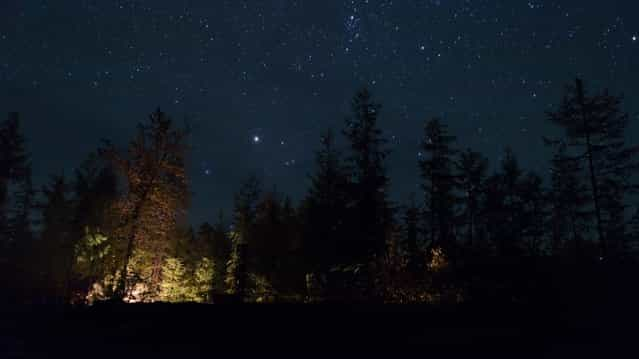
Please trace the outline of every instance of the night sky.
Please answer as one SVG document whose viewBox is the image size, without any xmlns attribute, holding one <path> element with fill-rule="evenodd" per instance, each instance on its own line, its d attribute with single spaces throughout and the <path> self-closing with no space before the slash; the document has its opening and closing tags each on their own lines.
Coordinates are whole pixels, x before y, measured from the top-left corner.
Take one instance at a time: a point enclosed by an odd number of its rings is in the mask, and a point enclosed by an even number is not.
<svg viewBox="0 0 639 359">
<path fill-rule="evenodd" d="M 458 138 L 459 146 L 480 150 L 495 164 L 504 146 L 511 145 L 526 168 L 547 173 L 549 155 L 540 137 L 559 133 L 544 118 L 544 112 L 559 101 L 564 85 L 581 75 L 592 88 L 609 87 L 614 94 L 626 94 L 625 110 L 633 114 L 639 110 L 636 99 L 639 92 L 639 1 L 554 0 L 387 0 L 315 1 L 127 0 L 1 0 L 0 9 L 0 112 L 20 111 L 33 160 L 35 183 L 41 186 L 50 174 L 70 173 L 103 137 L 124 145 L 133 135 L 136 122 L 143 121 L 158 105 L 179 123 L 187 117 L 194 126 L 190 171 L 194 194 L 191 213 L 193 223 L 214 219 L 219 208 L 229 209 L 240 181 L 252 172 L 262 175 L 268 188 L 276 187 L 298 200 L 307 188 L 320 133 L 329 126 L 340 131 L 355 90 L 367 85 L 383 106 L 380 123 L 394 150 L 389 163 L 393 199 L 403 201 L 418 188 L 418 146 L 425 120 L 439 115 Z"/>
</svg>

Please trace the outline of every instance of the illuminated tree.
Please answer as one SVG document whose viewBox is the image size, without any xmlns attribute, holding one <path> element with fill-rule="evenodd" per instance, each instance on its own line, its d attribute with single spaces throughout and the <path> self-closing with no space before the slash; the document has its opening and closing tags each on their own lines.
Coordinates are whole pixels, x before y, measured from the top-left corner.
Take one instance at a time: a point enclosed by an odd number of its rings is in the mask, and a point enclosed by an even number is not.
<svg viewBox="0 0 639 359">
<path fill-rule="evenodd" d="M 226 263 L 230 259 L 231 247 L 231 240 L 228 236 L 222 212 L 220 211 L 216 224 L 212 226 L 206 222 L 199 227 L 197 234 L 197 241 L 204 244 L 205 248 L 202 253 L 206 253 L 211 256 L 214 266 L 214 271 L 212 287 L 215 293 L 221 293 L 225 292 Z"/>
<path fill-rule="evenodd" d="M 160 285 L 160 291 L 159 296 L 161 300 L 169 302 L 181 302 L 188 301 L 190 298 L 187 284 L 185 279 L 186 269 L 183 263 L 179 258 L 166 258 L 162 273 L 162 281 Z"/>
<path fill-rule="evenodd" d="M 130 144 L 126 155 L 121 154 L 109 141 L 100 152 L 120 173 L 125 182 L 126 194 L 118 201 L 117 208 L 121 222 L 118 227 L 120 231 L 116 235 L 125 242 L 120 272 L 125 274 L 120 277 L 116 287 L 115 298 L 120 299 L 124 298 L 129 287 L 129 281 L 136 275 L 145 281 L 151 292 L 156 291 L 160 282 L 162 266 L 169 246 L 168 236 L 183 216 L 188 194 L 188 188 L 185 169 L 186 131 L 174 129 L 170 119 L 159 109 L 150 116 L 148 124 L 138 124 L 138 135 Z M 134 255 L 139 256 L 134 261 L 139 267 L 131 266 Z"/>
<path fill-rule="evenodd" d="M 122 241 L 118 241 L 115 235 L 116 230 L 117 214 L 113 207 L 117 204 L 118 188 L 117 176 L 112 167 L 106 163 L 95 153 L 91 153 L 85 161 L 75 171 L 75 177 L 72 184 L 73 192 L 72 204 L 73 208 L 72 225 L 72 236 L 78 239 L 75 250 L 76 254 L 73 289 L 76 296 L 85 297 L 98 285 L 103 296 L 108 297 L 113 291 L 112 285 L 105 284 L 118 270 L 118 259 L 123 251 Z"/>
</svg>

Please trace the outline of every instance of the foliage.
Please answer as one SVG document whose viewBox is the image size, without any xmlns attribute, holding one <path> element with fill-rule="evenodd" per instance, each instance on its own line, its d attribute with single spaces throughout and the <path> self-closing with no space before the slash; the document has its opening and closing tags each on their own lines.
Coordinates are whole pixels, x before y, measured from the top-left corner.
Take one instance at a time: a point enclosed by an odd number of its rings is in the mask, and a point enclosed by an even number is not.
<svg viewBox="0 0 639 359">
<path fill-rule="evenodd" d="M 120 222 L 116 236 L 125 240 L 121 271 L 128 275 L 121 278 L 116 291 L 117 297 L 123 298 L 130 283 L 134 283 L 130 274 L 143 280 L 151 292 L 157 291 L 162 275 L 162 265 L 170 245 L 169 236 L 183 216 L 188 196 L 188 186 L 185 167 L 186 137 L 187 131 L 174 129 L 170 118 L 159 109 L 150 115 L 148 123 L 138 125 L 138 134 L 129 146 L 127 155 L 121 153 L 108 141 L 100 151 L 101 156 L 120 172 L 125 181 L 126 192 L 117 203 L 116 208 Z"/>
</svg>

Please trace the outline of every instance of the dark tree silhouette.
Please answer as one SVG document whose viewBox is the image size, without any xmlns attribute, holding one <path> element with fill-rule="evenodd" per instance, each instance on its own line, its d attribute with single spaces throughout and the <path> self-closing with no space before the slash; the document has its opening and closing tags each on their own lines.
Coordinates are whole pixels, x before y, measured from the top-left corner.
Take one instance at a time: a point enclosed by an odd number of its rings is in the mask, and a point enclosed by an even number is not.
<svg viewBox="0 0 639 359">
<path fill-rule="evenodd" d="M 457 178 L 454 172 L 456 151 L 452 147 L 455 137 L 448 134 L 447 126 L 441 123 L 440 119 L 433 119 L 426 123 L 424 129 L 424 136 L 421 147 L 423 156 L 418 163 L 421 171 L 422 185 L 425 197 L 425 217 L 429 234 L 428 238 L 431 247 L 442 247 L 448 256 L 453 249 L 454 241 L 455 206 L 458 200 L 455 193 L 457 186 Z"/>
<path fill-rule="evenodd" d="M 579 179 L 582 169 L 579 159 L 569 155 L 565 142 L 555 142 L 555 151 L 551 164 L 551 189 L 549 194 L 550 210 L 549 227 L 551 231 L 551 251 L 554 255 L 558 255 L 565 249 L 566 243 L 571 243 L 574 250 L 575 258 L 581 256 L 582 242 L 587 230 L 587 223 L 589 212 L 588 206 L 591 201 L 588 195 L 588 189 L 584 182 Z"/>
<path fill-rule="evenodd" d="M 380 254 L 384 251 L 386 240 L 390 234 L 392 214 L 387 192 L 389 184 L 389 179 L 386 173 L 385 160 L 389 153 L 385 146 L 387 142 L 378 126 L 378 119 L 381 106 L 373 101 L 371 94 L 366 88 L 356 94 L 352 101 L 352 115 L 346 121 L 346 125 L 343 131 L 350 145 L 350 155 L 347 160 L 351 174 L 350 192 L 351 198 L 349 216 L 354 228 L 345 244 L 346 252 L 355 260 L 361 260 L 374 253 Z"/>
<path fill-rule="evenodd" d="M 479 230 L 481 220 L 479 217 L 483 191 L 487 174 L 488 162 L 481 154 L 470 149 L 467 149 L 459 154 L 456 164 L 456 170 L 458 174 L 458 183 L 461 194 L 460 202 L 462 206 L 462 211 L 460 214 L 461 223 L 466 229 L 466 242 L 467 246 L 472 247 L 475 239 Z"/>
<path fill-rule="evenodd" d="M 20 119 L 18 113 L 9 113 L 8 119 L 0 123 L 0 245 L 8 245 L 8 241 L 16 239 L 11 233 L 16 231 L 10 228 L 9 219 L 11 210 L 10 205 L 10 185 L 17 185 L 24 195 L 29 191 L 27 187 L 30 185 L 30 171 L 29 156 L 26 149 L 25 140 L 20 128 Z"/>
<path fill-rule="evenodd" d="M 48 185 L 43 187 L 44 202 L 40 205 L 42 222 L 41 239 L 43 251 L 38 258 L 46 265 L 41 269 L 48 287 L 47 293 L 59 303 L 68 303 L 71 296 L 71 286 L 74 257 L 74 248 L 79 238 L 73 236 L 74 230 L 72 221 L 73 215 L 73 204 L 69 194 L 70 186 L 63 176 L 53 176 Z"/>
<path fill-rule="evenodd" d="M 232 244 L 231 257 L 227 264 L 227 275 L 226 280 L 227 288 L 227 292 L 235 296 L 242 302 L 246 296 L 248 281 L 248 261 L 250 248 L 254 233 L 257 205 L 261 192 L 261 183 L 256 176 L 251 176 L 243 183 L 241 188 L 235 196 L 235 201 L 233 215 L 233 229 L 231 234 Z"/>
<path fill-rule="evenodd" d="M 306 270 L 311 271 L 322 271 L 339 261 L 349 259 L 344 257 L 344 253 L 341 249 L 341 245 L 348 239 L 344 237 L 346 229 L 346 203 L 348 199 L 348 180 L 346 171 L 341 162 L 340 153 L 335 147 L 335 141 L 332 131 L 328 130 L 321 138 L 321 149 L 316 152 L 315 161 L 316 172 L 311 178 L 311 186 L 302 205 L 302 214 L 304 226 L 304 233 L 303 250 L 307 263 Z"/>
<path fill-rule="evenodd" d="M 530 172 L 523 177 L 519 186 L 521 204 L 520 223 L 522 232 L 522 236 L 526 243 L 529 254 L 535 256 L 541 255 L 544 248 L 544 240 L 547 211 L 547 194 L 542 186 L 543 179 L 537 174 Z"/>
<path fill-rule="evenodd" d="M 420 227 L 421 209 L 417 204 L 414 195 L 413 195 L 407 208 L 404 211 L 403 224 L 406 250 L 408 254 L 408 261 L 407 268 L 412 274 L 418 276 L 422 275 L 425 269 L 424 256 L 419 240 L 419 235 L 422 231 Z"/>
<path fill-rule="evenodd" d="M 626 147 L 624 140 L 624 133 L 629 121 L 629 115 L 621 110 L 621 98 L 610 95 L 607 90 L 601 93 L 589 96 L 586 92 L 582 80 L 577 79 L 574 86 L 568 87 L 563 100 L 556 111 L 548 113 L 548 119 L 565 129 L 568 145 L 576 151 L 579 159 L 584 163 L 587 170 L 596 223 L 596 229 L 602 258 L 607 257 L 609 244 L 606 237 L 606 222 L 614 221 L 618 215 L 616 206 L 609 206 L 615 197 L 622 198 L 627 190 L 631 188 L 632 184 L 628 182 L 639 168 L 635 157 L 639 151 L 638 147 Z M 607 208 L 603 208 L 605 201 Z M 610 192 L 611 187 L 616 189 Z"/>
<path fill-rule="evenodd" d="M 501 163 L 501 167 L 499 171 L 488 178 L 486 182 L 484 203 L 482 206 L 483 211 L 482 216 L 486 219 L 488 224 L 486 229 L 492 242 L 493 242 L 498 256 L 505 257 L 517 253 L 520 248 L 521 242 L 522 229 L 520 216 L 522 208 L 519 187 L 522 171 L 514 154 L 510 148 L 506 148 Z"/>
</svg>

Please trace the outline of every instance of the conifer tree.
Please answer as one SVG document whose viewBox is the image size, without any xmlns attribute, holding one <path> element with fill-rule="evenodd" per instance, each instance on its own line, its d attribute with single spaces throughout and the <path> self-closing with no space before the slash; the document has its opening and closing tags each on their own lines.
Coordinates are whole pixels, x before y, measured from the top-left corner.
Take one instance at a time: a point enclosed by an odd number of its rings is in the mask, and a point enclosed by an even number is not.
<svg viewBox="0 0 639 359">
<path fill-rule="evenodd" d="M 554 255 L 559 254 L 569 242 L 575 251 L 575 255 L 579 258 L 582 248 L 582 242 L 586 233 L 589 211 L 588 206 L 590 202 L 588 195 L 588 189 L 585 184 L 580 178 L 583 169 L 580 165 L 580 160 L 571 156 L 567 153 L 567 147 L 565 142 L 547 141 L 548 144 L 556 146 L 551 165 L 551 189 L 549 195 L 550 207 L 549 228 L 551 228 L 551 250 Z"/>
<path fill-rule="evenodd" d="M 345 227 L 346 205 L 348 198 L 348 180 L 345 169 L 342 164 L 339 151 L 335 147 L 335 139 L 330 129 L 321 138 L 321 148 L 316 153 L 315 161 L 316 171 L 311 178 L 311 186 L 303 204 L 304 236 L 303 248 L 304 256 L 307 261 L 307 269 L 311 271 L 325 270 L 336 261 L 345 260 L 340 247 L 347 238 L 344 237 L 346 229 Z"/>
<path fill-rule="evenodd" d="M 226 279 L 227 289 L 227 293 L 236 295 L 242 302 L 246 296 L 249 276 L 248 259 L 249 250 L 252 251 L 250 247 L 253 238 L 257 203 L 260 197 L 261 191 L 261 184 L 259 180 L 256 176 L 250 176 L 243 184 L 239 191 L 235 196 L 235 200 L 233 218 L 233 229 L 231 235 L 232 245 L 231 256 L 227 264 L 227 274 Z"/>
<path fill-rule="evenodd" d="M 544 231 L 547 212 L 546 192 L 542 186 L 543 179 L 537 174 L 530 172 L 523 177 L 520 184 L 521 213 L 520 214 L 521 219 L 520 224 L 523 237 L 526 241 L 529 254 L 534 256 L 538 256 L 542 254 L 544 242 Z"/>
<path fill-rule="evenodd" d="M 607 90 L 601 93 L 592 95 L 587 94 L 582 80 L 577 79 L 574 86 L 568 87 L 562 102 L 556 111 L 548 113 L 548 119 L 565 130 L 568 145 L 574 150 L 586 170 L 590 193 L 594 208 L 595 226 L 600 249 L 600 255 L 603 260 L 608 254 L 609 244 L 607 240 L 606 229 L 606 223 L 613 221 L 618 215 L 616 206 L 604 209 L 604 202 L 611 203 L 617 196 L 623 203 L 623 197 L 632 186 L 630 181 L 639 169 L 639 165 L 636 158 L 639 151 L 639 146 L 629 147 L 625 145 L 624 136 L 629 120 L 629 115 L 621 110 L 621 97 L 611 96 Z M 605 190 L 611 186 L 617 189 L 611 193 Z"/>
<path fill-rule="evenodd" d="M 127 155 L 122 155 L 109 141 L 100 152 L 123 176 L 127 191 L 117 205 L 121 222 L 118 227 L 121 231 L 118 236 L 125 242 L 123 257 L 115 293 L 115 299 L 122 300 L 127 294 L 132 274 L 143 278 L 151 294 L 157 291 L 161 278 L 161 271 L 169 245 L 168 236 L 176 226 L 179 220 L 184 216 L 186 203 L 188 196 L 188 185 L 185 172 L 186 130 L 174 129 L 171 119 L 159 109 L 150 115 L 148 123 L 138 125 L 138 134 L 129 146 Z"/>
<path fill-rule="evenodd" d="M 352 101 L 352 115 L 346 121 L 346 126 L 343 132 L 350 145 L 350 155 L 347 159 L 351 177 L 350 192 L 352 197 L 349 220 L 353 226 L 349 239 L 345 244 L 347 256 L 355 260 L 360 260 L 371 254 L 379 254 L 384 252 L 386 240 L 390 234 L 391 229 L 392 215 L 387 193 L 389 181 L 386 171 L 385 161 L 390 151 L 386 147 L 387 142 L 378 126 L 379 112 L 382 106 L 373 101 L 371 94 L 366 88 L 356 94 Z"/>
<path fill-rule="evenodd" d="M 51 295 L 59 301 L 65 303 L 70 300 L 70 294 L 73 266 L 75 259 L 75 245 L 80 238 L 74 238 L 72 219 L 72 204 L 69 194 L 69 186 L 64 176 L 53 176 L 49 184 L 43 188 L 44 202 L 40 205 L 42 222 L 41 239 L 42 243 L 40 257 L 45 265 L 42 271 L 46 282 L 49 286 Z"/>
<path fill-rule="evenodd" d="M 409 271 L 415 275 L 422 274 L 425 268 L 424 257 L 421 247 L 418 242 L 419 233 L 421 232 L 420 224 L 420 214 L 421 212 L 413 196 L 408 206 L 404 212 L 404 231 L 406 251 L 408 254 L 408 262 L 407 267 Z"/>
<path fill-rule="evenodd" d="M 461 223 L 466 229 L 466 245 L 473 246 L 477 233 L 480 229 L 480 208 L 488 167 L 488 160 L 483 157 L 480 153 L 467 149 L 459 154 L 456 164 L 456 170 L 458 174 L 458 183 L 461 194 L 460 202 L 462 206 L 462 211 L 460 214 Z"/>
<path fill-rule="evenodd" d="M 488 223 L 487 229 L 490 239 L 494 243 L 497 255 L 504 257 L 517 253 L 521 248 L 522 230 L 522 205 L 519 188 L 522 175 L 522 171 L 514 154 L 510 148 L 506 148 L 501 161 L 500 170 L 486 180 L 484 203 L 482 207 L 482 215 Z"/>
<path fill-rule="evenodd" d="M 0 123 L 0 246 L 5 245 L 11 239 L 11 230 L 9 227 L 9 213 L 11 210 L 9 206 L 11 200 L 9 190 L 11 185 L 16 185 L 21 186 L 23 191 L 30 180 L 30 174 L 29 157 L 26 149 L 24 136 L 21 131 L 20 126 L 19 113 L 9 113 L 8 119 Z"/>
<path fill-rule="evenodd" d="M 448 134 L 447 126 L 441 123 L 440 119 L 433 119 L 426 123 L 424 129 L 424 136 L 421 146 L 423 156 L 419 162 L 422 180 L 422 187 L 425 197 L 425 215 L 427 226 L 428 238 L 431 247 L 441 247 L 449 256 L 454 244 L 454 232 L 455 212 L 457 200 L 455 193 L 457 186 L 457 180 L 454 170 L 456 150 L 452 146 L 456 138 Z"/>
</svg>

